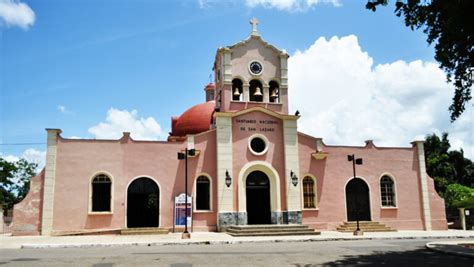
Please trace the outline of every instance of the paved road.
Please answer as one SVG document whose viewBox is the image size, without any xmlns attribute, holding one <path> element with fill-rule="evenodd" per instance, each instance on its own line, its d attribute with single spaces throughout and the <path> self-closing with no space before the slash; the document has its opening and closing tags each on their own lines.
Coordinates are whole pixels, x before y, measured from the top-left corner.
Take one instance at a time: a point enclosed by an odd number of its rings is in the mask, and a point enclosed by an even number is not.
<svg viewBox="0 0 474 267">
<path fill-rule="evenodd" d="M 185 245 L 120 247 L 70 249 L 8 249 L 0 250 L 0 266 L 91 266 L 98 267 L 121 266 L 170 266 L 174 267 L 203 266 L 270 266 L 274 267 L 285 266 L 316 266 L 320 265 L 333 266 L 365 264 L 363 265 L 426 266 L 474 266 L 474 262 L 472 259 L 441 254 L 427 250 L 423 245 L 432 240 L 422 239 L 412 240 L 379 240 L 345 241 L 303 242 L 268 243 L 254 243 L 223 245 Z"/>
</svg>

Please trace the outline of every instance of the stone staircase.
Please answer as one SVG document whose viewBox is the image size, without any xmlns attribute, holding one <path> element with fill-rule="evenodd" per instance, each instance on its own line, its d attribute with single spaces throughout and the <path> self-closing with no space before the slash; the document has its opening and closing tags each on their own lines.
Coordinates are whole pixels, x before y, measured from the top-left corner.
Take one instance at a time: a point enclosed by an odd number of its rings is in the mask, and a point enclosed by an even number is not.
<svg viewBox="0 0 474 267">
<path fill-rule="evenodd" d="M 161 228 L 153 227 L 144 227 L 142 228 L 127 228 L 121 229 L 120 234 L 123 235 L 143 235 L 162 234 L 168 234 L 170 230 Z"/>
<path fill-rule="evenodd" d="M 398 231 L 394 229 L 390 227 L 389 227 L 382 223 L 373 221 L 360 221 L 359 224 L 359 228 L 364 232 L 395 232 Z M 355 231 L 357 227 L 357 223 L 352 221 L 350 222 L 345 222 L 337 228 L 337 231 L 342 232 L 353 232 Z"/>
<path fill-rule="evenodd" d="M 290 224 L 288 225 L 233 225 L 227 228 L 226 232 L 230 235 L 235 237 L 244 236 L 282 236 L 305 235 L 318 235 L 321 233 L 311 229 L 307 225 Z"/>
</svg>

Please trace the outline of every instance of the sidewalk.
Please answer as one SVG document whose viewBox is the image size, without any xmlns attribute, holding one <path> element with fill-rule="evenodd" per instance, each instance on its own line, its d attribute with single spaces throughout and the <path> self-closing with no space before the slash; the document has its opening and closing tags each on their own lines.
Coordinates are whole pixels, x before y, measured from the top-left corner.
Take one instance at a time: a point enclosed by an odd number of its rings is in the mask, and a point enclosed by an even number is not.
<svg viewBox="0 0 474 267">
<path fill-rule="evenodd" d="M 169 245 L 210 244 L 232 244 L 256 242 L 312 242 L 325 241 L 348 240 L 392 239 L 445 239 L 462 238 L 467 240 L 462 243 L 474 242 L 474 231 L 449 230 L 447 231 L 410 231 L 366 233 L 362 236 L 353 236 L 352 233 L 343 233 L 332 231 L 325 231 L 316 236 L 282 236 L 260 237 L 233 237 L 224 233 L 204 232 L 199 232 L 191 233 L 191 239 L 181 239 L 181 233 L 171 233 L 167 235 L 113 235 L 59 236 L 50 237 L 40 236 L 0 236 L 0 249 L 39 248 L 77 248 L 100 247 L 125 246 L 146 246 Z"/>
<path fill-rule="evenodd" d="M 474 247 L 474 240 L 470 239 L 472 240 L 460 241 L 461 240 L 453 241 L 449 241 L 431 242 L 426 244 L 427 248 L 438 252 L 448 254 L 460 256 L 474 258 L 474 249 L 466 247 L 462 245 L 469 244 L 473 247 Z"/>
</svg>

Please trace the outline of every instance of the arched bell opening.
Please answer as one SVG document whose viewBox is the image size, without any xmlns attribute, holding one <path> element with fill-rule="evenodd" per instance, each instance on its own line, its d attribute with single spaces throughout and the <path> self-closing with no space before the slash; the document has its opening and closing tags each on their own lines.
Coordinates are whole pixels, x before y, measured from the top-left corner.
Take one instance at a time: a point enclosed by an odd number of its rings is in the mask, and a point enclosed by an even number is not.
<svg viewBox="0 0 474 267">
<path fill-rule="evenodd" d="M 232 80 L 232 100 L 235 101 L 242 101 L 243 93 L 243 82 L 239 79 L 237 78 Z"/>
<path fill-rule="evenodd" d="M 279 103 L 280 96 L 279 87 L 278 83 L 275 81 L 270 81 L 269 86 L 269 92 L 270 96 L 269 97 L 269 101 L 272 103 Z"/>
<path fill-rule="evenodd" d="M 263 102 L 264 97 L 263 96 L 263 89 L 262 84 L 260 81 L 256 80 L 251 80 L 249 84 L 250 100 L 250 101 L 257 102 Z"/>
</svg>

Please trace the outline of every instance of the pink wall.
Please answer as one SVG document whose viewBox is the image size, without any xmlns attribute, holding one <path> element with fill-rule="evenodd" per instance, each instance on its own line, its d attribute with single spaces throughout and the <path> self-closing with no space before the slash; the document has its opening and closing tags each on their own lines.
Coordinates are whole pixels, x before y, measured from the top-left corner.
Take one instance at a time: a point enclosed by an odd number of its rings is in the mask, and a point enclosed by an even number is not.
<svg viewBox="0 0 474 267">
<path fill-rule="evenodd" d="M 233 118 L 232 126 L 233 150 L 233 172 L 231 176 L 237 179 L 242 168 L 247 163 L 253 161 L 265 161 L 271 164 L 276 170 L 280 178 L 281 206 L 282 210 L 286 210 L 286 197 L 284 161 L 283 125 L 281 120 L 261 112 L 251 112 Z M 268 151 L 264 155 L 258 156 L 251 153 L 248 148 L 248 139 L 254 134 L 263 134 L 269 141 Z M 233 182 L 234 196 L 234 209 L 238 211 L 238 182 Z M 247 123 L 237 122 L 237 120 L 255 120 L 257 123 Z M 258 122 L 261 121 L 275 121 L 279 124 L 263 124 Z M 274 131 L 262 131 L 263 128 L 267 128 L 274 129 Z M 255 131 L 249 131 L 249 128 L 255 128 Z M 246 130 L 240 129 L 242 126 Z"/>
<path fill-rule="evenodd" d="M 135 141 L 126 136 L 119 140 L 77 140 L 58 138 L 57 162 L 54 205 L 53 232 L 89 229 L 114 229 L 126 227 L 126 194 L 129 183 L 135 178 L 142 177 L 151 177 L 159 184 L 160 192 L 160 227 L 167 228 L 173 228 L 173 207 L 174 197 L 184 191 L 184 161 L 177 160 L 177 152 L 185 148 L 187 143 L 174 143 L 151 141 Z M 196 175 L 201 172 L 205 172 L 211 175 L 213 180 L 215 179 L 215 140 L 215 131 L 209 131 L 196 137 L 196 149 L 204 151 L 197 157 L 188 160 L 188 193 L 192 194 Z M 101 170 L 112 175 L 114 197 L 113 214 L 88 214 L 90 182 L 93 176 Z M 196 215 L 195 225 L 205 227 L 215 227 L 216 223 L 214 213 Z M 216 183 L 212 181 L 215 188 Z"/>
<path fill-rule="evenodd" d="M 198 231 L 202 230 L 209 231 L 217 231 L 217 188 L 216 163 L 216 130 L 212 130 L 195 136 L 195 148 L 200 151 L 201 154 L 197 158 L 196 166 L 192 170 L 194 179 L 198 177 L 200 173 L 206 173 L 211 176 L 211 195 L 212 201 L 211 212 L 194 211 L 193 216 L 193 230 Z M 191 177 L 191 170 L 190 175 Z"/>
<path fill-rule="evenodd" d="M 17 236 L 22 235 L 41 235 L 41 227 L 43 198 L 44 173 L 44 169 L 36 176 L 31 178 L 29 191 L 26 197 L 19 203 L 14 206 L 13 217 L 13 227 L 12 234 Z"/>
<path fill-rule="evenodd" d="M 444 199 L 438 195 L 435 189 L 434 180 L 429 176 L 427 180 L 428 184 L 429 200 L 430 203 L 431 217 L 432 228 L 435 230 L 446 230 L 448 229 L 446 217 L 446 213 Z"/>
<path fill-rule="evenodd" d="M 400 230 L 408 229 L 413 230 L 423 230 L 423 218 L 421 202 L 421 187 L 418 175 L 418 163 L 417 152 L 415 148 L 379 148 L 370 143 L 363 147 L 333 146 L 324 146 L 322 150 L 329 153 L 325 160 L 316 160 L 311 155 L 316 149 L 316 140 L 310 136 L 299 134 L 300 174 L 302 178 L 307 173 L 313 174 L 317 181 L 317 198 L 319 211 L 303 211 L 303 223 L 312 225 L 317 228 L 333 230 L 344 221 L 346 221 L 345 185 L 353 175 L 352 164 L 347 161 L 347 154 L 353 154 L 364 159 L 364 164 L 356 167 L 356 174 L 367 182 L 370 190 L 371 216 L 373 221 L 379 221 Z M 389 174 L 393 176 L 395 184 L 397 208 L 382 208 L 381 205 L 379 180 L 383 174 Z M 432 179 L 428 179 L 428 186 L 430 190 L 430 197 L 432 212 L 432 218 L 436 220 L 433 229 L 446 229 L 446 221 L 443 217 L 444 203 L 438 196 L 433 195 L 434 187 Z"/>
</svg>

